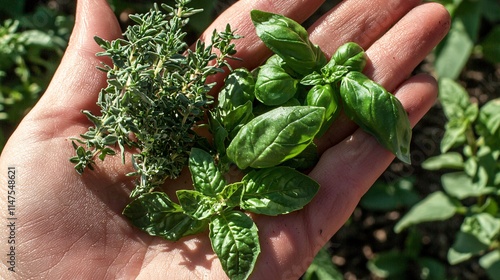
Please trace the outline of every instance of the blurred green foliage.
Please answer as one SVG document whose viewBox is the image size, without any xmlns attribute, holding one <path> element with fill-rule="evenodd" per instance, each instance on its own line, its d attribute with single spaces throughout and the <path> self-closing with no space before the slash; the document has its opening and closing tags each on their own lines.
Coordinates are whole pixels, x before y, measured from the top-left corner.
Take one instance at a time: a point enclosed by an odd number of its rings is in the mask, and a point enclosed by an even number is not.
<svg viewBox="0 0 500 280">
<path fill-rule="evenodd" d="M 446 221 L 457 216 L 461 217 L 462 223 L 455 235 L 455 241 L 449 249 L 447 257 L 449 263 L 453 265 L 461 263 L 477 256 L 481 256 L 478 260 L 479 264 L 492 279 L 500 279 L 500 102 L 500 98 L 492 99 L 479 108 L 477 104 L 471 102 L 467 91 L 454 80 L 443 77 L 440 81 L 440 91 L 439 99 L 447 119 L 444 135 L 441 142 L 440 154 L 424 161 L 422 165 L 425 169 L 433 171 L 441 170 L 445 172 L 441 176 L 442 189 L 432 193 L 414 206 L 395 226 L 395 231 L 399 233 L 410 226 L 433 221 Z"/>
<path fill-rule="evenodd" d="M 0 4 L 0 120 L 1 127 L 0 134 L 0 150 L 2 149 L 8 136 L 20 120 L 38 99 L 48 84 L 59 63 L 66 46 L 73 23 L 73 17 L 69 15 L 64 15 L 59 11 L 46 5 L 39 5 L 29 10 L 25 10 L 26 1 L 20 0 L 14 2 L 2 0 Z"/>
<path fill-rule="evenodd" d="M 452 18 L 452 25 L 449 33 L 439 46 L 436 49 L 435 53 L 436 57 L 435 64 L 437 77 L 446 78 L 457 79 L 472 54 L 482 55 L 487 60 L 493 63 L 500 63 L 500 2 L 497 0 L 438 0 L 433 2 L 437 2 L 443 4 L 449 12 Z"/>
</svg>

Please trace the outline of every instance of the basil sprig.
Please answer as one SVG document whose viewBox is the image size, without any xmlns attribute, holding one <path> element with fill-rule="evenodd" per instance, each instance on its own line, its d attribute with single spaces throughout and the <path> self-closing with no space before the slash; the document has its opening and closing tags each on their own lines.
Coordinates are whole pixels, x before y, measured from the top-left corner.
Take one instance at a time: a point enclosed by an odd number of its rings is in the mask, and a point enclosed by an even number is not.
<svg viewBox="0 0 500 280">
<path fill-rule="evenodd" d="M 340 91 L 344 105 L 344 110 L 347 116 L 357 123 L 361 128 L 375 136 L 378 142 L 395 154 L 400 160 L 406 163 L 410 163 L 410 153 L 411 127 L 407 115 L 398 99 L 393 95 L 388 92 L 382 87 L 359 72 L 350 72 L 342 79 L 341 84 Z"/>
<path fill-rule="evenodd" d="M 277 73 L 288 72 L 290 76 L 301 74 L 300 83 L 303 87 L 298 89 L 295 95 L 303 105 L 324 107 L 325 111 L 322 130 L 316 137 L 321 135 L 333 122 L 343 107 L 347 116 L 363 129 L 374 136 L 380 144 L 392 152 L 397 158 L 406 163 L 410 163 L 410 154 L 411 128 L 407 114 L 398 99 L 388 92 L 380 85 L 371 80 L 361 73 L 366 64 L 366 58 L 364 50 L 357 43 L 349 42 L 343 45 L 336 51 L 328 62 L 324 63 L 321 55 L 317 55 L 318 47 L 311 43 L 300 25 L 283 16 L 254 10 L 251 14 L 258 34 L 263 42 L 280 58 L 283 63 L 276 63 L 279 59 L 272 57 L 273 70 L 281 66 Z M 275 75 L 269 74 L 270 70 L 266 65 L 262 67 L 266 76 L 267 84 L 257 84 L 255 92 L 260 94 L 259 100 L 279 99 L 273 91 L 268 91 L 266 88 Z M 289 99 L 290 90 L 282 93 L 283 99 Z M 305 100 L 300 100 L 304 95 L 299 93 L 307 91 Z M 297 61 L 304 62 L 301 67 Z M 266 93 L 273 96 L 266 98 Z"/>
</svg>

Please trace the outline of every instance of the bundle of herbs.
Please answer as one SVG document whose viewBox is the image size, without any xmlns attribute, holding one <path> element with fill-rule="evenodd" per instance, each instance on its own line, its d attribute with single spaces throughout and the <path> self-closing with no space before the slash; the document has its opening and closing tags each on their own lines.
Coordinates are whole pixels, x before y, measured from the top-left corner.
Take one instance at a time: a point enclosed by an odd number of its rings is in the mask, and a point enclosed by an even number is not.
<svg viewBox="0 0 500 280">
<path fill-rule="evenodd" d="M 320 185 L 302 172 L 315 165 L 318 155 L 314 141 L 328 129 L 343 109 L 346 115 L 378 139 L 381 144 L 405 162 L 409 162 L 410 125 L 404 108 L 393 95 L 361 73 L 366 63 L 364 51 L 354 43 L 348 43 L 339 48 L 329 61 L 319 47 L 309 41 L 307 32 L 299 23 L 280 15 L 254 10 L 251 14 L 258 36 L 274 53 L 263 66 L 253 69 L 231 69 L 227 59 L 233 59 L 236 51 L 232 40 L 239 38 L 229 26 L 222 32 L 213 31 L 210 45 L 198 41 L 193 49 L 189 49 L 182 30 L 191 15 L 199 11 L 186 6 L 190 0 L 176 0 L 175 7 L 162 4 L 163 11 L 156 5 L 149 13 L 130 16 L 136 24 L 126 30 L 124 37 L 110 42 L 100 38 L 95 39 L 104 51 L 97 55 L 110 57 L 113 64 L 102 67 L 108 78 L 108 86 L 101 91 L 97 103 L 101 109 L 100 115 L 82 111 L 93 124 L 88 131 L 72 141 L 77 154 L 70 159 L 79 174 L 86 168 L 92 169 L 98 159 L 103 160 L 119 151 L 125 165 L 127 151 L 132 151 L 131 162 L 135 171 L 127 175 L 136 177 L 136 186 L 123 213 L 135 226 L 153 235 L 174 241 L 186 236 L 203 232 L 208 228 L 212 247 L 230 279 L 247 279 L 252 272 L 260 251 L 258 227 L 245 212 L 274 216 L 284 214 L 301 209 L 312 200 Z M 193 188 L 178 190 L 175 201 L 160 189 L 167 179 L 176 179 L 187 165 L 191 175 Z M 215 84 L 207 84 L 207 78 L 225 70 L 230 71 L 216 99 L 208 94 Z M 229 181 L 227 174 L 235 165 L 242 174 L 242 180 Z M 208 138 L 196 133 L 199 126 L 207 126 L 211 132 Z"/>
</svg>

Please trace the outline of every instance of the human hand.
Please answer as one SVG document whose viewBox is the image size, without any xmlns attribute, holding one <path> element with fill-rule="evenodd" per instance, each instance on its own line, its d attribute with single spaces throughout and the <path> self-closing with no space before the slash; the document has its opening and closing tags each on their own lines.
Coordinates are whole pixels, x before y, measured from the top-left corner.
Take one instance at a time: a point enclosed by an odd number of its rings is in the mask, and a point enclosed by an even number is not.
<svg viewBox="0 0 500 280">
<path fill-rule="evenodd" d="M 58 70 L 45 94 L 19 126 L 5 147 L 0 160 L 2 194 L 6 194 L 7 168 L 15 165 L 17 173 L 16 203 L 17 215 L 16 250 L 17 262 L 16 273 L 9 272 L 4 260 L 0 270 L 0 276 L 5 279 L 34 277 L 51 279 L 156 278 L 166 274 L 169 279 L 189 279 L 198 278 L 221 279 L 225 276 L 205 234 L 172 242 L 150 236 L 133 227 L 120 213 L 129 200 L 128 194 L 133 185 L 133 178 L 123 176 L 131 167 L 122 165 L 119 159 L 96 166 L 96 170 L 78 176 L 68 159 L 75 152 L 68 139 L 86 131 L 90 124 L 80 109 L 98 110 L 95 103 L 99 90 L 106 85 L 106 75 L 94 68 L 102 61 L 94 55 L 100 50 L 92 38 L 96 35 L 109 40 L 117 38 L 121 32 L 113 14 L 104 0 L 79 0 L 76 25 L 68 48 Z M 373 137 L 358 129 L 343 116 L 332 127 L 318 143 L 323 156 L 309 175 L 321 184 L 320 191 L 310 204 L 300 211 L 277 217 L 254 216 L 254 220 L 258 226 L 262 249 L 253 274 L 254 279 L 296 279 L 305 271 L 316 253 L 347 220 L 360 198 L 393 160 L 393 155 L 378 144 Z M 426 75 L 409 77 L 412 71 L 444 36 L 449 26 L 449 15 L 443 7 L 436 4 L 419 5 L 417 0 L 369 1 L 345 0 L 310 28 L 311 40 L 329 55 L 343 43 L 353 41 L 365 48 L 369 62 L 363 73 L 396 94 L 409 114 L 413 126 L 433 104 L 437 93 L 436 81 Z M 257 67 L 270 53 L 256 36 L 248 14 L 251 9 L 259 9 L 282 14 L 302 22 L 324 2 L 319 0 L 289 1 L 240 0 L 210 26 L 208 35 L 214 27 L 221 31 L 228 22 L 244 38 L 237 41 L 238 57 L 244 59 L 233 66 Z M 1 218 L 6 222 L 7 204 L 2 199 Z M 6 233 L 0 236 L 0 244 L 7 244 Z M 184 182 L 170 182 L 173 187 Z"/>
</svg>

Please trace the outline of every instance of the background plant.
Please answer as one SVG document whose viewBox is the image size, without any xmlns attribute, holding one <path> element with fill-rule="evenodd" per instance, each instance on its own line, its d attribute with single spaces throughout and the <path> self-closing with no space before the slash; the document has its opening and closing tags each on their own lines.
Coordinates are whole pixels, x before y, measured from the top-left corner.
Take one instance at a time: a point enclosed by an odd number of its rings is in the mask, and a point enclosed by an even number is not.
<svg viewBox="0 0 500 280">
<path fill-rule="evenodd" d="M 43 4 L 26 13 L 24 9 L 25 1 L 15 1 L 14 6 L 10 3 L 1 3 L 0 14 L 0 62 L 0 123 L 2 127 L 0 131 L 0 149 L 2 149 L 8 135 L 28 110 L 32 107 L 46 87 L 59 63 L 67 43 L 73 20 L 72 16 L 64 15 L 56 9 L 51 9 Z"/>
</svg>

